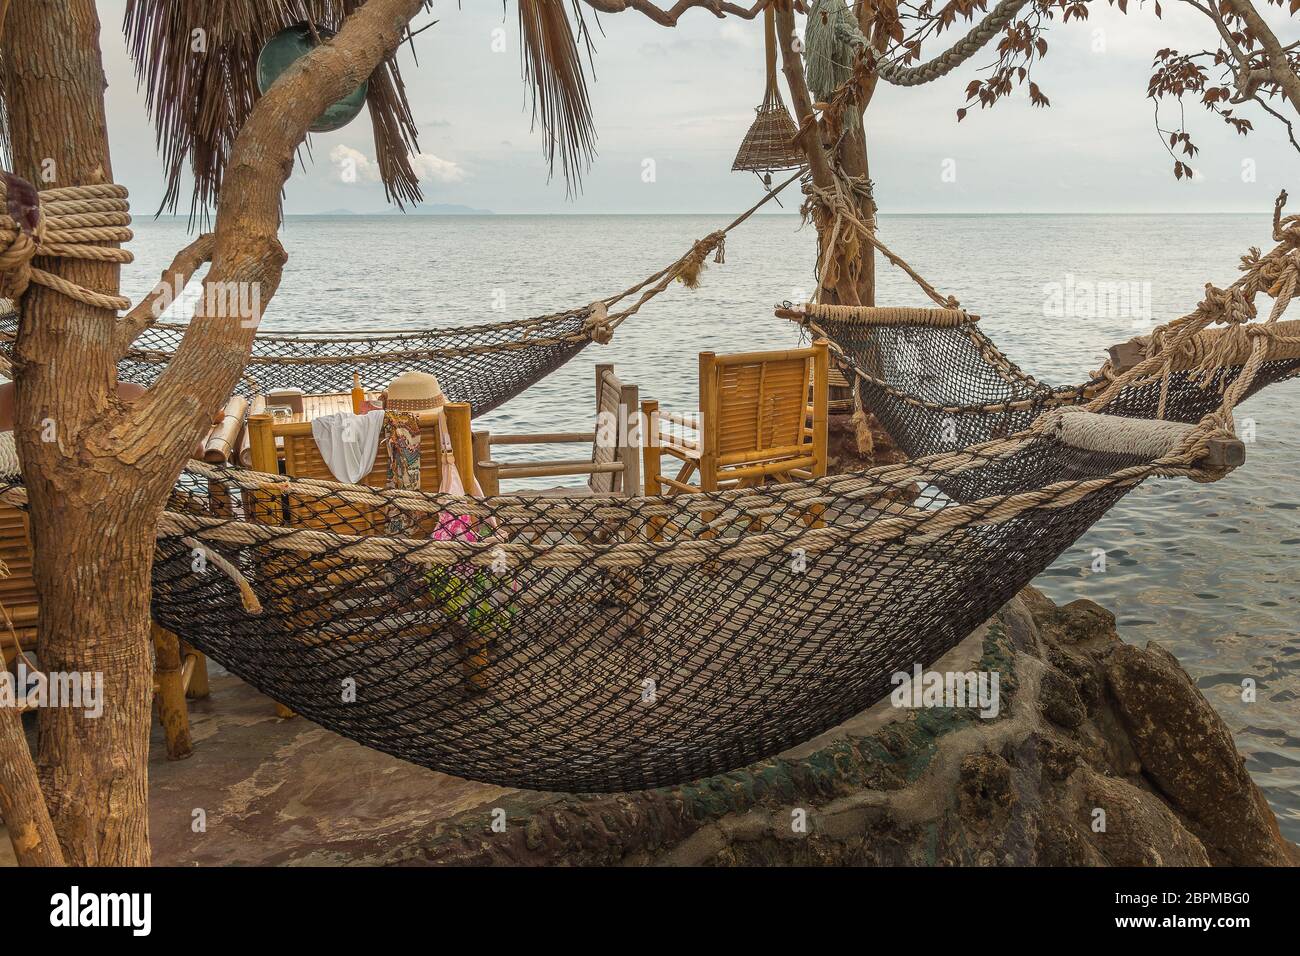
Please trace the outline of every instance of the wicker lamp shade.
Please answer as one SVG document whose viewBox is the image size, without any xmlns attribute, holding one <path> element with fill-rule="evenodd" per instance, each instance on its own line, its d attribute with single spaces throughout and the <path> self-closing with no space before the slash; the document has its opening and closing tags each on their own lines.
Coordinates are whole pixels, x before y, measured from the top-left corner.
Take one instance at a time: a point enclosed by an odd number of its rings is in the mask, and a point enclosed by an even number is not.
<svg viewBox="0 0 1300 956">
<path fill-rule="evenodd" d="M 775 21 L 772 7 L 768 6 L 764 12 L 766 39 L 766 89 L 763 101 L 756 111 L 757 115 L 742 142 L 732 166 L 733 171 L 753 171 L 757 173 L 799 168 L 807 163 L 806 158 L 793 141 L 799 131 L 785 106 L 777 84 L 776 65 Z"/>
<path fill-rule="evenodd" d="M 758 109 L 756 117 L 740 146 L 732 167 L 733 171 L 748 171 L 763 172 L 797 168 L 806 164 L 807 160 L 792 142 L 798 130 L 778 94 L 774 102 L 765 101 Z"/>
</svg>

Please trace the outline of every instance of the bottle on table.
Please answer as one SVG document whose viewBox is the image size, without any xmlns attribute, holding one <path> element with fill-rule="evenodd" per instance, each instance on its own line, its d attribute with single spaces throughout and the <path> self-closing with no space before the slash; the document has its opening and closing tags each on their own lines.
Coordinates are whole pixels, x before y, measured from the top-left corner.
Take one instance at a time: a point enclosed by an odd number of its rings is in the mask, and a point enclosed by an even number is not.
<svg viewBox="0 0 1300 956">
<path fill-rule="evenodd" d="M 354 372 L 353 377 L 353 383 L 351 391 L 351 397 L 353 413 L 358 415 L 362 414 L 363 407 L 365 403 L 365 391 L 362 386 L 359 372 Z"/>
</svg>

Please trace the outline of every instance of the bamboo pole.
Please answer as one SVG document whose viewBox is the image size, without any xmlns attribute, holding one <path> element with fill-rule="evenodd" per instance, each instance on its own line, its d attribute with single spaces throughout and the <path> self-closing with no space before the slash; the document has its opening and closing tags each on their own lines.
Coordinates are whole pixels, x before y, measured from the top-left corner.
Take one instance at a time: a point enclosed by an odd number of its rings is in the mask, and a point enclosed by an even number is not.
<svg viewBox="0 0 1300 956">
<path fill-rule="evenodd" d="M 571 432 L 567 433 L 535 433 L 499 435 L 490 437 L 490 444 L 499 446 L 591 442 L 595 440 L 596 436 L 594 432 Z"/>
<path fill-rule="evenodd" d="M 252 469 L 274 475 L 278 472 L 276 447 L 274 431 L 274 420 L 272 415 L 264 411 L 250 417 L 248 430 L 250 441 L 250 458 Z"/>
<path fill-rule="evenodd" d="M 470 406 L 466 403 L 448 403 L 444 408 L 453 452 L 462 484 L 468 494 L 473 487 L 475 477 L 474 470 Z"/>
<path fill-rule="evenodd" d="M 251 461 L 253 470 L 274 475 L 278 473 L 278 457 L 273 416 L 266 411 L 250 416 L 248 426 Z M 250 518 L 255 521 L 268 524 L 281 524 L 280 504 L 282 499 L 273 493 L 261 492 L 247 492 L 251 505 Z M 273 702 L 277 716 L 288 720 L 296 715 L 291 709 L 277 702 Z"/>
<path fill-rule="evenodd" d="M 646 497 L 652 497 L 662 494 L 660 483 L 660 461 L 663 451 L 658 433 L 659 425 L 659 403 L 655 400 L 643 400 L 641 404 L 642 426 L 646 433 L 642 435 L 643 461 L 643 471 Z"/>
<path fill-rule="evenodd" d="M 278 474 L 278 457 L 273 415 L 265 412 L 250 416 L 248 425 L 251 465 L 253 470 L 273 475 Z M 249 507 L 250 520 L 270 524 L 281 524 L 281 499 L 273 493 L 250 491 L 245 493 Z"/>
<path fill-rule="evenodd" d="M 247 468 L 252 467 L 251 438 L 251 431 L 246 422 L 238 442 L 238 453 L 237 460 L 241 467 Z M 248 419 L 250 422 L 253 416 L 265 413 L 267 405 L 266 396 L 258 395 L 253 398 L 248 411 Z"/>
<path fill-rule="evenodd" d="M 607 374 L 612 374 L 614 367 L 612 363 L 597 363 L 595 367 L 595 409 L 598 417 L 602 407 L 602 403 L 604 384 L 604 379 Z M 599 428 L 598 420 L 595 427 Z"/>
<path fill-rule="evenodd" d="M 828 413 L 829 391 L 829 358 L 828 341 L 823 338 L 814 342 L 813 371 L 814 386 L 813 417 L 812 427 L 813 435 L 813 454 L 818 461 L 812 470 L 815 477 L 820 477 L 826 475 L 828 462 Z"/>
<path fill-rule="evenodd" d="M 641 462 L 637 446 L 643 426 L 641 422 L 620 421 L 618 457 L 625 467 L 622 479 L 622 493 L 629 498 L 642 495 Z M 618 413 L 620 419 L 637 415 L 639 411 L 639 388 L 635 385 L 623 385 L 620 394 L 620 405 Z"/>
<path fill-rule="evenodd" d="M 193 751 L 185 699 L 185 691 L 178 636 L 153 622 L 151 626 L 156 655 L 155 672 L 155 695 L 160 723 L 164 732 L 168 759 L 177 760 L 189 757 Z"/>
<path fill-rule="evenodd" d="M 569 476 L 588 474 L 622 473 L 625 469 L 623 462 L 617 461 L 598 463 L 585 459 L 570 460 L 530 464 L 508 465 L 498 465 L 499 478 L 523 478 Z"/>
<path fill-rule="evenodd" d="M 186 685 L 186 695 L 188 699 L 204 699 L 210 695 L 210 684 L 206 656 L 188 644 L 182 642 L 182 653 L 187 663 L 193 662 L 192 672 Z"/>
<path fill-rule="evenodd" d="M 660 425 L 659 414 L 659 404 L 657 400 L 643 400 L 641 404 L 641 427 L 643 431 L 641 438 L 643 453 L 643 477 L 646 497 L 655 497 L 663 494 L 663 487 L 661 483 L 661 461 L 663 449 L 659 434 Z M 660 540 L 665 522 L 663 518 L 651 518 L 647 519 L 646 534 L 650 541 Z"/>
<path fill-rule="evenodd" d="M 720 406 L 716 369 L 719 363 L 714 352 L 701 352 L 698 361 L 701 426 L 700 434 L 702 446 L 699 463 L 701 490 L 708 492 L 717 489 L 718 451 L 718 429 Z M 734 364 L 729 361 L 724 364 Z"/>
<path fill-rule="evenodd" d="M 488 491 L 488 478 L 486 474 L 486 467 L 491 461 L 491 434 L 487 431 L 472 431 L 472 447 L 473 467 L 476 478 L 485 495 L 496 495 L 495 491 Z"/>
</svg>

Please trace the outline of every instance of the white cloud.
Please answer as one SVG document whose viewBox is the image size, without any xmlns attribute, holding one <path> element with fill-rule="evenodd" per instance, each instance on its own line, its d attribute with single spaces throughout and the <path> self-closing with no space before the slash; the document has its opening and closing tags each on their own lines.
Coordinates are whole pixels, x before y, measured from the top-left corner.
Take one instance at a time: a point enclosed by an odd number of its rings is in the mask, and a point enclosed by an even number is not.
<svg viewBox="0 0 1300 956">
<path fill-rule="evenodd" d="M 430 153 L 417 153 L 410 156 L 412 167 L 422 181 L 432 181 L 445 183 L 462 182 L 465 177 L 465 172 L 457 163 L 443 159 Z"/>
<path fill-rule="evenodd" d="M 330 158 L 337 171 L 340 181 L 350 184 L 359 183 L 376 183 L 380 181 L 379 165 L 362 152 L 346 145 L 340 144 L 331 149 Z M 466 174 L 463 168 L 458 164 L 429 153 L 414 153 L 409 156 L 411 165 L 420 180 L 424 182 L 453 183 L 464 181 Z"/>
</svg>

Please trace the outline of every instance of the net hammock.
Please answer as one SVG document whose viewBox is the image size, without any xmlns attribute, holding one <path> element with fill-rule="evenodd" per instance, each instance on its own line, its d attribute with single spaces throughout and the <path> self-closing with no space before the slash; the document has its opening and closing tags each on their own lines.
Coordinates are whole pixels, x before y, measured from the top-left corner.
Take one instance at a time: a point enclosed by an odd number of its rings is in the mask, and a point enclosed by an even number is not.
<svg viewBox="0 0 1300 956">
<path fill-rule="evenodd" d="M 296 387 L 309 394 L 348 392 L 356 372 L 373 387 L 410 370 L 435 374 L 449 401 L 468 403 L 475 417 L 497 408 L 569 361 L 593 341 L 607 343 L 617 327 L 676 280 L 693 289 L 710 254 L 721 263 L 727 235 L 802 175 L 797 171 L 724 227 L 695 242 L 687 252 L 672 263 L 625 290 L 591 304 L 544 316 L 496 323 L 424 330 L 353 333 L 332 331 L 309 334 L 258 333 L 244 375 L 235 391 L 249 395 Z M 144 329 L 118 363 L 118 380 L 151 387 L 172 360 L 189 327 L 183 324 L 156 322 Z M 21 313 L 12 308 L 0 315 L 0 372 L 10 376 Z M 52 201 L 43 204 L 43 220 L 56 237 L 66 234 L 84 213 Z M 22 241 L 24 233 L 0 210 L 0 245 Z M 116 254 L 114 261 L 131 261 L 128 251 L 87 244 L 72 248 L 80 255 Z M 78 298 L 96 297 L 93 304 L 120 309 L 129 308 L 130 300 L 115 298 L 107 303 L 100 294 L 77 288 Z M 94 202 L 114 204 L 116 220 L 129 225 L 125 197 Z M 59 282 L 56 276 L 28 267 L 36 282 Z M 31 261 L 34 245 L 14 250 L 14 258 Z M 119 242 L 131 238 L 123 224 L 114 235 Z M 116 196 L 126 197 L 121 187 L 108 187 Z"/>
<path fill-rule="evenodd" d="M 509 322 L 432 330 L 355 335 L 332 333 L 305 335 L 258 333 L 244 374 L 235 393 L 249 396 L 286 388 L 298 388 L 309 394 L 329 394 L 349 391 L 354 371 L 366 382 L 379 386 L 410 370 L 435 374 L 449 401 L 469 403 L 476 417 L 499 407 L 572 359 L 594 340 L 608 336 L 609 316 L 592 305 L 557 314 Z M 145 330 L 118 363 L 118 379 L 150 388 L 170 363 L 188 327 L 183 324 L 158 323 Z M 17 313 L 0 317 L 0 351 L 11 352 L 18 321 Z"/>
<path fill-rule="evenodd" d="M 886 696 L 895 673 L 933 664 L 1049 565 L 1128 491 L 1151 476 L 1216 480 L 1241 461 L 1241 447 L 1216 415 L 1197 425 L 1133 420 L 1064 407 L 1045 414 L 1025 433 L 907 463 L 793 484 L 660 498 L 464 498 L 300 480 L 194 464 L 183 476 L 159 525 L 152 600 L 154 618 L 256 688 L 328 729 L 389 754 L 456 776 L 513 787 L 584 792 L 632 790 L 674 784 L 733 769 L 808 740 Z M 1000 493 L 961 503 L 939 490 L 962 475 L 992 469 L 1002 476 Z M 350 525 L 373 527 L 375 514 L 398 520 L 408 536 L 349 533 Z M 0 497 L 21 504 L 22 486 L 9 482 Z M 437 535 L 449 520 L 478 534 Z"/>
<path fill-rule="evenodd" d="M 1300 216 L 1280 217 L 1286 194 L 1275 205 L 1274 237 L 1278 245 L 1266 255 L 1253 248 L 1241 260 L 1242 275 L 1225 290 L 1207 284 L 1205 298 L 1194 311 L 1158 328 L 1150 335 L 1116 347 L 1100 371 L 1082 385 L 1053 386 L 1039 381 L 1011 361 L 979 328 L 980 318 L 958 307 L 955 298 L 942 296 L 886 248 L 885 255 L 908 272 L 937 304 L 931 308 L 869 307 L 817 303 L 777 309 L 778 314 L 801 322 L 812 334 L 827 338 L 840 367 L 852 377 L 855 407 L 872 412 L 905 455 L 923 457 L 1021 432 L 1048 410 L 1081 405 L 1106 395 L 1098 409 L 1117 416 L 1192 423 L 1215 411 L 1249 365 L 1249 386 L 1237 397 L 1240 402 L 1267 385 L 1300 375 L 1300 321 L 1281 320 L 1293 297 L 1300 274 Z M 984 472 L 947 484 L 945 490 L 961 499 L 996 491 L 992 473 Z M 1267 319 L 1258 323 L 1255 299 L 1262 292 L 1274 300 Z M 1121 388 L 1111 388 L 1126 371 Z"/>
</svg>

